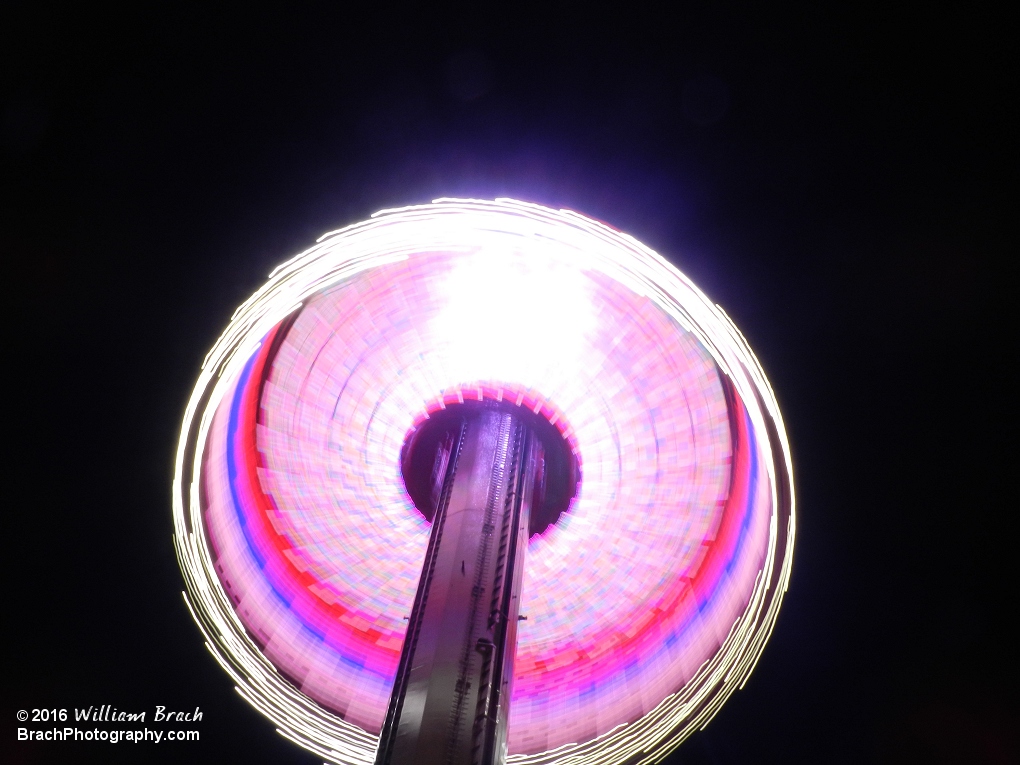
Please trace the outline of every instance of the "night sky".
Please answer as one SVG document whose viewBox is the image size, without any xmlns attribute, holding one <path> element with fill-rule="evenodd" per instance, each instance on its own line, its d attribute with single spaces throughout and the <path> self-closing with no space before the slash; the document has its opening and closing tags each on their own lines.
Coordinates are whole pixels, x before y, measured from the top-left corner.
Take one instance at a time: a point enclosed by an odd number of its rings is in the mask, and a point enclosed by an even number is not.
<svg viewBox="0 0 1020 765">
<path fill-rule="evenodd" d="M 792 445 L 800 524 L 792 581 L 774 635 L 746 688 L 668 761 L 670 765 L 769 763 L 1010 763 L 1020 761 L 1016 605 L 1015 338 L 1007 331 L 1016 280 L 1005 215 L 1017 108 L 1008 88 L 1004 20 L 966 5 L 729 7 L 478 4 L 440 11 L 432 4 L 310 5 L 301 13 L 246 4 L 212 13 L 204 4 L 14 4 L 0 16 L 0 169 L 4 290 L 4 612 L 0 760 L 19 763 L 156 762 L 316 763 L 243 701 L 206 650 L 184 604 L 171 538 L 170 485 L 178 429 L 200 362 L 238 305 L 263 283 L 271 268 L 331 230 L 391 207 L 447 196 L 512 197 L 580 211 L 633 235 L 670 259 L 731 315 L 756 351 L 778 395 Z M 188 744 L 16 743 L 17 710 L 104 704 L 127 710 L 202 707 L 201 742 Z"/>
</svg>

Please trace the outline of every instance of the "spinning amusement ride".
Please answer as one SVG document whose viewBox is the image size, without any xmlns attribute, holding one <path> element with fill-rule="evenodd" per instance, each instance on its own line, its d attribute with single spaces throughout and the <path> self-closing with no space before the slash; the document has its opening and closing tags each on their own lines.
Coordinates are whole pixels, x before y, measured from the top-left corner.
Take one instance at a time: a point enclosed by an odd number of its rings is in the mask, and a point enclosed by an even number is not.
<svg viewBox="0 0 1020 765">
<path fill-rule="evenodd" d="M 238 311 L 206 359 L 186 413 L 176 461 L 174 492 L 175 543 L 187 586 L 186 600 L 213 654 L 246 698 L 288 738 L 327 760 L 348 765 L 608 765 L 657 762 L 710 718 L 753 669 L 774 624 L 789 576 L 795 525 L 789 448 L 775 397 L 751 350 L 727 316 L 674 267 L 632 238 L 579 214 L 508 200 L 446 200 L 379 213 L 370 220 L 327 234 L 315 246 L 281 266 Z"/>
</svg>

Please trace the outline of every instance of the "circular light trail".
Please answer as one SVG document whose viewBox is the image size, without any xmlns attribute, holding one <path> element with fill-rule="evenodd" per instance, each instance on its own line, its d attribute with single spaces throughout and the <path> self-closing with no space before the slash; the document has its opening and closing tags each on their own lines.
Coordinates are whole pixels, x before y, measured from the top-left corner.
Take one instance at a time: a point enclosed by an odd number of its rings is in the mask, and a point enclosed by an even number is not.
<svg viewBox="0 0 1020 765">
<path fill-rule="evenodd" d="M 276 269 L 265 286 L 240 307 L 207 358 L 187 409 L 177 456 L 174 489 L 175 544 L 187 585 L 185 598 L 213 653 L 246 699 L 273 721 L 283 735 L 332 762 L 368 764 L 374 756 L 430 529 L 405 492 L 400 472 L 401 445 L 431 414 L 453 402 L 499 398 L 541 414 L 561 431 L 579 460 L 582 477 L 576 496 L 557 522 L 528 543 L 508 736 L 511 763 L 609 763 L 658 761 L 707 720 L 750 673 L 771 631 L 789 576 L 795 527 L 789 449 L 776 400 L 752 352 L 726 315 L 665 260 L 630 237 L 576 213 L 508 200 L 449 200 L 379 213 L 370 220 L 323 236 L 317 245 Z"/>
</svg>

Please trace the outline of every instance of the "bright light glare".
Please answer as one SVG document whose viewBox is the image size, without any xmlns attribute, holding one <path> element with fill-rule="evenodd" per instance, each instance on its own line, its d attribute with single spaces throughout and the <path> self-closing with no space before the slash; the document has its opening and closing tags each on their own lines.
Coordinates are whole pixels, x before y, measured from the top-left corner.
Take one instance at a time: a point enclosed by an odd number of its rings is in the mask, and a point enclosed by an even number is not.
<svg viewBox="0 0 1020 765">
<path fill-rule="evenodd" d="M 430 335 L 438 340 L 438 351 L 446 355 L 447 367 L 453 378 L 466 384 L 478 380 L 500 382 L 528 388 L 557 374 L 558 369 L 570 374 L 578 366 L 580 350 L 586 347 L 585 336 L 594 326 L 593 304 L 590 284 L 576 266 L 550 256 L 537 258 L 512 249 L 500 251 L 485 249 L 459 261 L 439 287 L 446 302 L 430 327 Z"/>
</svg>

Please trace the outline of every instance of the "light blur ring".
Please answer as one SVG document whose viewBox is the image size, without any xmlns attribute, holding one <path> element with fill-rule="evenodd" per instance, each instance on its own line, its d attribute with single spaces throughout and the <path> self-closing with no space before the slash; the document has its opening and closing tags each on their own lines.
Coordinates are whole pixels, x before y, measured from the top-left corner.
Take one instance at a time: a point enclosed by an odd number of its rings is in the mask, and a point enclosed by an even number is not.
<svg viewBox="0 0 1020 765">
<path fill-rule="evenodd" d="M 206 360 L 187 408 L 177 454 L 174 487 L 175 544 L 187 587 L 186 600 L 214 655 L 245 697 L 293 741 L 331 762 L 371 763 L 429 528 L 413 511 L 399 476 L 400 447 L 410 431 L 445 402 L 496 397 L 542 413 L 569 440 L 584 473 L 578 494 L 558 522 L 528 545 L 509 735 L 510 763 L 609 763 L 658 761 L 709 719 L 750 674 L 772 629 L 789 578 L 795 527 L 789 447 L 775 397 L 757 360 L 725 313 L 664 259 L 625 234 L 578 214 L 510 200 L 450 200 L 377 213 L 372 219 L 326 235 L 312 248 L 276 269 L 262 288 L 239 308 Z"/>
</svg>

